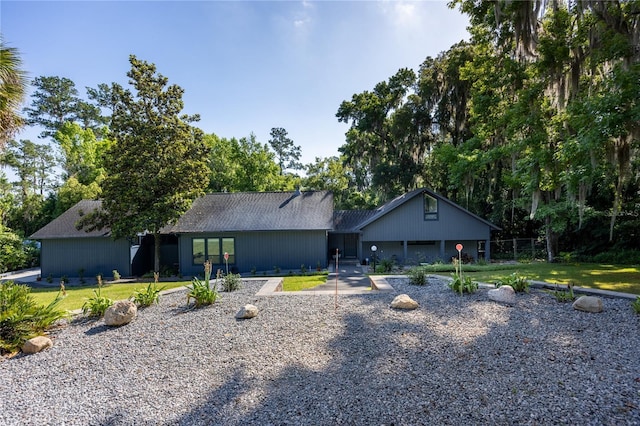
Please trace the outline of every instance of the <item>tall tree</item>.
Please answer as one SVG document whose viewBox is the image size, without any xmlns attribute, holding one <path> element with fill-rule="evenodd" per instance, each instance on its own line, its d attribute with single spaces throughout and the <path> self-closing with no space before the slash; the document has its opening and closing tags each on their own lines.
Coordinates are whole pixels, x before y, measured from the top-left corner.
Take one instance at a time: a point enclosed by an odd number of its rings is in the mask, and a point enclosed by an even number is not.
<svg viewBox="0 0 640 426">
<path fill-rule="evenodd" d="M 193 200 L 203 194 L 208 185 L 209 171 L 207 162 L 209 151 L 203 140 L 203 132 L 190 124 L 200 117 L 181 114 L 184 106 L 182 99 L 184 90 L 176 85 L 168 85 L 168 78 L 156 73 L 156 66 L 130 55 L 131 70 L 127 73 L 133 92 L 116 84 L 112 85 L 114 109 L 109 126 L 114 143 L 107 153 L 104 165 L 107 172 L 102 191 L 103 211 L 98 217 L 98 225 L 109 225 L 114 238 L 132 237 L 141 232 L 148 232 L 154 236 L 155 242 L 154 271 L 160 271 L 160 233 L 163 227 L 174 222 L 189 209 Z M 93 217 L 84 221 L 81 225 L 97 218 Z"/>
<path fill-rule="evenodd" d="M 280 174 L 283 175 L 285 170 L 288 169 L 300 170 L 304 166 L 299 162 L 301 155 L 301 147 L 294 145 L 293 140 L 288 137 L 288 132 L 283 128 L 272 128 L 270 133 L 271 137 L 269 144 L 275 152 L 276 160 L 280 170 Z"/>
<path fill-rule="evenodd" d="M 32 95 L 32 99 L 31 106 L 24 109 L 24 111 L 27 115 L 27 123 L 30 125 L 37 125 L 44 128 L 40 136 L 42 138 L 52 137 L 66 121 L 75 121 L 77 117 L 77 107 L 80 100 L 74 82 L 67 78 L 63 78 L 55 76 L 43 76 L 34 78 L 32 85 L 36 87 L 36 91 Z"/>
<path fill-rule="evenodd" d="M 6 46 L 2 37 L 0 35 L 0 150 L 2 150 L 8 140 L 12 138 L 23 125 L 23 120 L 20 116 L 19 112 L 26 93 L 26 88 L 28 83 L 27 79 L 26 72 L 22 70 L 22 62 L 17 49 Z"/>
</svg>

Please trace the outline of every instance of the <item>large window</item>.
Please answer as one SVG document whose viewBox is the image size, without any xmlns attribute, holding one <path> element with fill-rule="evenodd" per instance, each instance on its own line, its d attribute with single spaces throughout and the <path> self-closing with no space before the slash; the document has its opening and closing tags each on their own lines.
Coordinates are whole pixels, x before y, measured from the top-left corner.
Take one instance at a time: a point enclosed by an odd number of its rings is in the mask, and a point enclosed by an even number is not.
<svg viewBox="0 0 640 426">
<path fill-rule="evenodd" d="M 438 220 L 438 200 L 434 197 L 431 196 L 425 192 L 424 197 L 424 220 Z"/>
<path fill-rule="evenodd" d="M 224 253 L 228 253 L 229 256 L 228 261 L 229 264 L 235 264 L 235 238 L 216 238 L 196 238 L 192 239 L 192 245 L 193 265 L 203 264 L 207 259 L 214 265 L 220 265 L 225 263 Z"/>
</svg>

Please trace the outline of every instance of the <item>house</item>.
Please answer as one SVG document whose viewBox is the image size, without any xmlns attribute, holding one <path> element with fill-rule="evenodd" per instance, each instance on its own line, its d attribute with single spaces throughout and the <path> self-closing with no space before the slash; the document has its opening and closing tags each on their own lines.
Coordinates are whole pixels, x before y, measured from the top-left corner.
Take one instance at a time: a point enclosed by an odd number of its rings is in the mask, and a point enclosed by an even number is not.
<svg viewBox="0 0 640 426">
<path fill-rule="evenodd" d="M 334 228 L 329 237 L 329 246 L 333 252 L 336 248 L 347 258 L 368 259 L 373 260 L 374 254 L 378 259 L 391 258 L 402 264 L 432 263 L 439 260 L 447 262 L 458 254 L 456 244 L 463 244 L 463 253 L 475 259 L 490 260 L 490 232 L 499 228 L 451 201 L 427 189 L 422 188 L 399 196 L 374 210 L 360 211 L 336 211 L 334 219 Z M 376 247 L 375 254 L 371 247 Z"/>
<path fill-rule="evenodd" d="M 192 207 L 174 224 L 166 226 L 162 231 L 161 265 L 187 276 L 201 274 L 204 260 L 210 260 L 214 268 L 238 272 L 273 270 L 299 270 L 303 264 L 308 268 L 326 267 L 337 249 L 340 257 L 360 260 L 373 259 L 372 245 L 376 247 L 376 258 L 391 258 L 401 263 L 409 264 L 449 259 L 457 254 L 455 246 L 460 243 L 464 245 L 464 253 L 476 259 L 489 259 L 490 235 L 497 227 L 428 189 L 419 189 L 398 197 L 375 210 L 365 211 L 334 211 L 333 193 L 320 191 L 221 193 L 209 194 L 194 201 Z M 100 207 L 100 201 L 83 200 L 30 237 L 42 241 L 41 267 L 43 276 L 77 275 L 81 269 L 85 275 L 108 274 L 116 268 L 122 275 L 141 275 L 153 268 L 153 236 L 142 234 L 131 240 L 112 240 L 109 230 L 87 232 L 76 228 L 76 223 L 82 215 Z"/>
</svg>

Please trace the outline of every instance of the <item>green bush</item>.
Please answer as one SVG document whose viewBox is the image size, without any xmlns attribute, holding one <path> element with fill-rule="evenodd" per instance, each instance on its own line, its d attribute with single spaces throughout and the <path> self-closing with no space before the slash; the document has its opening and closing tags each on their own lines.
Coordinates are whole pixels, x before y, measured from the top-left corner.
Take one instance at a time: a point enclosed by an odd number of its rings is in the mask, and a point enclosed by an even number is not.
<svg viewBox="0 0 640 426">
<path fill-rule="evenodd" d="M 97 290 L 93 290 L 94 296 L 89 298 L 82 306 L 82 310 L 83 314 L 88 316 L 93 317 L 99 318 L 103 316 L 106 310 L 114 303 L 113 300 L 107 297 L 101 296 L 101 286 L 100 283 Z"/>
<path fill-rule="evenodd" d="M 386 273 L 391 272 L 394 266 L 395 262 L 391 259 L 390 259 L 384 258 L 386 259 L 381 259 L 379 265 L 381 272 Z"/>
<path fill-rule="evenodd" d="M 575 300 L 575 295 L 573 291 L 574 283 L 569 283 L 568 287 L 568 291 L 560 290 L 559 291 L 557 283 L 554 291 L 547 290 L 548 293 L 555 297 L 558 302 L 562 303 L 571 302 Z"/>
<path fill-rule="evenodd" d="M 516 271 L 508 276 L 494 283 L 497 288 L 504 285 L 508 285 L 513 288 L 515 292 L 529 292 L 529 282 L 526 277 L 519 275 Z"/>
<path fill-rule="evenodd" d="M 426 284 L 428 275 L 424 268 L 420 267 L 415 267 L 410 269 L 407 273 L 411 284 L 415 285 L 419 285 L 421 286 Z"/>
<path fill-rule="evenodd" d="M 632 303 L 632 307 L 636 313 L 640 315 L 640 296 L 638 296 L 636 300 Z"/>
<path fill-rule="evenodd" d="M 240 289 L 242 282 L 240 274 L 226 274 L 222 279 L 222 285 L 223 291 L 227 292 L 231 292 Z"/>
<path fill-rule="evenodd" d="M 165 287 L 158 288 L 157 284 L 155 283 L 149 283 L 146 289 L 141 289 L 135 291 L 131 298 L 135 304 L 141 307 L 146 307 L 159 303 L 159 294 Z"/>
<path fill-rule="evenodd" d="M 218 298 L 218 293 L 216 287 L 211 287 L 210 283 L 211 269 L 211 263 L 208 261 L 204 263 L 205 274 L 204 272 L 204 280 L 200 280 L 197 276 L 193 278 L 191 286 L 187 286 L 189 292 L 187 295 L 187 305 L 190 301 L 193 298 L 195 302 L 195 308 L 213 304 Z"/>
<path fill-rule="evenodd" d="M 121 279 L 121 274 L 117 271 L 119 270 L 114 269 L 112 272 L 113 277 L 114 281 L 117 281 Z"/>
<path fill-rule="evenodd" d="M 595 263 L 620 264 L 628 265 L 633 264 L 640 264 L 640 250 L 622 249 L 620 250 L 613 250 L 597 254 L 590 259 Z"/>
<path fill-rule="evenodd" d="M 61 290 L 54 300 L 47 306 L 38 305 L 31 296 L 29 287 L 8 281 L 0 284 L 0 352 L 16 352 L 27 339 L 40 335 L 57 321 L 68 316 L 67 312 L 56 307 L 64 297 Z"/>
<path fill-rule="evenodd" d="M 24 250 L 22 239 L 17 235 L 5 229 L 0 224 L 0 273 L 13 270 L 21 269 L 27 260 L 27 256 Z"/>
<path fill-rule="evenodd" d="M 465 293 L 474 293 L 478 288 L 478 283 L 473 281 L 472 281 L 471 277 L 467 276 L 463 277 L 461 274 L 454 273 L 452 275 L 453 279 L 448 285 L 454 292 L 462 294 Z"/>
<path fill-rule="evenodd" d="M 238 274 L 226 274 L 222 279 L 222 289 L 227 292 L 239 290 L 242 285 L 242 277 Z"/>
</svg>

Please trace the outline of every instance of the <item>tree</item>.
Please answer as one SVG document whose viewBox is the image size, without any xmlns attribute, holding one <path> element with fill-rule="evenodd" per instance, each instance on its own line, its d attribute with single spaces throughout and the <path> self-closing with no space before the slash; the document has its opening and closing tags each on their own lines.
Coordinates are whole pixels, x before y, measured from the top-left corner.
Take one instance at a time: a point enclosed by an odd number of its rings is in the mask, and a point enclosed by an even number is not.
<svg viewBox="0 0 640 426">
<path fill-rule="evenodd" d="M 108 225 L 114 238 L 128 238 L 147 231 L 155 237 L 154 271 L 160 271 L 160 233 L 163 227 L 176 221 L 189 209 L 194 199 L 204 194 L 209 178 L 208 157 L 209 151 L 203 140 L 203 131 L 190 125 L 200 117 L 181 114 L 184 105 L 182 99 L 184 90 L 176 85 L 168 86 L 168 78 L 156 73 L 156 66 L 130 55 L 131 70 L 127 74 L 135 93 L 116 84 L 112 85 L 114 109 L 109 126 L 114 143 L 106 154 L 104 166 L 107 174 L 102 186 L 102 213 L 89 215 L 79 225 L 103 226 Z"/>
<path fill-rule="evenodd" d="M 294 141 L 287 137 L 287 131 L 283 128 L 272 128 L 270 133 L 271 137 L 269 143 L 276 155 L 276 159 L 280 170 L 280 175 L 283 175 L 285 170 L 288 169 L 300 170 L 304 166 L 299 162 L 301 154 L 301 147 L 294 145 Z"/>
<path fill-rule="evenodd" d="M 23 125 L 23 121 L 19 114 L 19 109 L 25 97 L 27 85 L 28 84 L 26 74 L 21 68 L 22 62 L 17 49 L 6 46 L 3 39 L 0 36 L 0 150 L 2 150 L 8 140 L 12 138 Z"/>
<path fill-rule="evenodd" d="M 24 111 L 27 115 L 27 123 L 30 125 L 38 125 L 44 128 L 40 136 L 41 138 L 52 137 L 66 121 L 75 121 L 77 117 L 77 106 L 80 101 L 76 87 L 74 82 L 67 78 L 63 78 L 55 76 L 42 76 L 36 78 L 31 82 L 37 89 L 32 95 L 31 106 L 24 109 Z"/>
<path fill-rule="evenodd" d="M 226 139 L 211 135 L 204 136 L 211 151 L 210 161 L 211 175 L 209 189 L 215 192 L 265 191 L 275 191 L 292 190 L 300 180 L 297 176 L 288 174 L 282 175 L 274 157 L 274 153 L 270 151 L 266 144 L 260 144 L 253 133 L 248 137 Z"/>
</svg>

